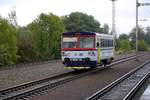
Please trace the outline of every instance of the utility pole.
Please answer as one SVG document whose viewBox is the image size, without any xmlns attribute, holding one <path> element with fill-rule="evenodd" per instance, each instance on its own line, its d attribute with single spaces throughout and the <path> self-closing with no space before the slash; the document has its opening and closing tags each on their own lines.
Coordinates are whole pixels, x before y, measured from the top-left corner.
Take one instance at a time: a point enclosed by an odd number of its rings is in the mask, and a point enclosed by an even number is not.
<svg viewBox="0 0 150 100">
<path fill-rule="evenodd" d="M 115 16 L 115 1 L 117 0 L 111 0 L 112 2 L 112 33 L 111 34 L 115 35 L 116 29 Z"/>
<path fill-rule="evenodd" d="M 136 59 L 138 62 L 138 55 L 137 57 L 138 53 L 138 7 L 141 6 L 150 6 L 150 3 L 139 3 L 138 0 L 136 0 Z"/>
<path fill-rule="evenodd" d="M 112 29 L 111 33 L 114 37 L 114 42 L 113 40 L 114 48 L 114 52 L 115 54 L 116 41 L 115 42 L 116 38 L 116 29 L 115 16 L 115 1 L 117 0 L 111 0 L 112 2 Z"/>
<path fill-rule="evenodd" d="M 136 59 L 138 62 L 138 9 L 139 5 L 138 0 L 136 0 Z"/>
</svg>

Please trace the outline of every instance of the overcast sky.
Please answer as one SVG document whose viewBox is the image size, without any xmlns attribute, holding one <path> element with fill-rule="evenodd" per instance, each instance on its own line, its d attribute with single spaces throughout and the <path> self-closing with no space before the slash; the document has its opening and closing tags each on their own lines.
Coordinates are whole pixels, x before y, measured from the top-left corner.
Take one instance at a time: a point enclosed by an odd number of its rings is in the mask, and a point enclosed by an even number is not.
<svg viewBox="0 0 150 100">
<path fill-rule="evenodd" d="M 61 16 L 71 14 L 69 13 L 77 11 L 85 13 L 89 15 L 93 15 L 95 19 L 97 19 L 102 25 L 105 23 L 109 24 L 110 28 L 111 27 L 112 19 L 112 2 L 109 0 L 0 0 L 0 15 L 3 17 L 8 17 L 8 14 L 11 10 L 14 5 L 16 7 L 14 8 L 16 11 L 18 24 L 22 26 L 26 25 L 33 21 L 35 19 L 36 19 L 39 14 L 43 13 L 47 13 L 51 12 L 56 15 Z M 116 27 L 117 33 L 127 33 L 131 31 L 131 30 L 135 25 L 135 4 L 136 0 L 117 0 L 116 3 L 116 19 L 115 17 L 116 23 Z M 150 26 L 150 7 L 139 7 L 139 19 L 146 19 L 148 20 L 144 22 L 140 21 L 139 20 L 139 24 L 143 26 L 143 27 Z M 150 4 L 150 0 L 139 0 L 139 2 L 149 2 Z"/>
</svg>

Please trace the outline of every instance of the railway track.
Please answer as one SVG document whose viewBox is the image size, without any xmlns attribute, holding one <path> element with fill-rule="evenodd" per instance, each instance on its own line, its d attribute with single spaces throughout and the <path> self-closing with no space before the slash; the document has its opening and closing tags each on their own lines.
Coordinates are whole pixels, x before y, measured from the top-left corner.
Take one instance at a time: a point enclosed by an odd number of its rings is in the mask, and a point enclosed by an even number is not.
<svg viewBox="0 0 150 100">
<path fill-rule="evenodd" d="M 1 90 L 0 91 L 0 99 L 5 100 L 20 99 L 29 98 L 35 95 L 39 95 L 49 89 L 51 89 L 60 85 L 64 84 L 68 82 L 82 77 L 96 72 L 101 70 L 105 68 L 105 67 L 100 67 L 102 68 L 98 68 L 84 72 L 85 73 L 80 72 L 76 73 L 74 72 L 66 73 L 52 77 L 44 79 L 31 82 L 30 82 L 16 86 L 9 88 Z M 135 56 L 131 56 L 133 57 L 130 57 L 116 61 L 117 62 L 114 62 L 108 66 L 107 67 L 110 67 L 117 64 L 130 60 L 135 58 Z M 138 56 L 144 56 L 142 55 L 144 54 L 140 55 Z"/>
<path fill-rule="evenodd" d="M 87 98 L 87 100 L 131 100 L 134 96 L 134 95 L 136 92 L 149 77 L 150 75 L 150 61 L 148 61 L 144 63 L 136 68 L 132 70 L 128 73 L 123 76 L 110 84 L 99 91 L 91 96 L 92 97 Z"/>
<path fill-rule="evenodd" d="M 50 63 L 54 61 L 60 61 L 60 59 L 56 60 L 54 60 L 42 61 L 30 62 L 32 63 L 28 62 L 30 63 L 21 63 L 13 65 L 8 65 L 2 66 L 0 67 L 0 71 L 5 70 L 16 68 L 24 67 L 27 66 L 25 67 L 30 66 L 37 65 L 46 64 Z M 114 60 L 115 61 L 116 61 L 126 58 L 126 57 L 122 57 L 122 58 Z M 127 57 L 131 57 L 135 56 L 135 54 L 134 54 L 133 54 Z M 145 52 L 141 52 L 139 53 L 143 53 Z"/>
</svg>

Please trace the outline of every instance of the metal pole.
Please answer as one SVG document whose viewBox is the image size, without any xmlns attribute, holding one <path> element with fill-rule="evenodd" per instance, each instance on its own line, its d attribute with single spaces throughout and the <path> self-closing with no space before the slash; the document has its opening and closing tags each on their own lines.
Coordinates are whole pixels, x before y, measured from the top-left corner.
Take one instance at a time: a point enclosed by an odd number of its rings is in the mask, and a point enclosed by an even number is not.
<svg viewBox="0 0 150 100">
<path fill-rule="evenodd" d="M 115 20 L 115 1 L 117 0 L 111 0 L 112 2 L 112 34 L 115 35 L 116 30 L 115 27 L 116 29 Z"/>
<path fill-rule="evenodd" d="M 115 32 L 115 3 L 114 2 L 116 1 L 112 1 L 112 33 L 114 36 Z"/>
<path fill-rule="evenodd" d="M 136 0 L 136 60 L 138 60 L 138 9 L 139 5 L 138 0 Z"/>
<path fill-rule="evenodd" d="M 113 40 L 114 48 L 114 52 L 115 54 L 116 41 L 115 40 L 116 36 L 115 38 L 116 34 L 116 30 L 115 27 L 116 29 L 115 18 L 115 1 L 117 0 L 111 0 L 112 2 L 112 32 L 111 33 L 114 37 L 114 42 Z"/>
</svg>

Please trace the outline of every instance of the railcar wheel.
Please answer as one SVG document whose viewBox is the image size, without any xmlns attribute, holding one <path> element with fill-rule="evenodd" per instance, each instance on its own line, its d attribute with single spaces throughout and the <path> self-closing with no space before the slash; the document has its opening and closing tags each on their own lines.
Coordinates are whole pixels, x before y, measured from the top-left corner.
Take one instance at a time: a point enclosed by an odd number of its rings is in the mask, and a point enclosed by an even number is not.
<svg viewBox="0 0 150 100">
<path fill-rule="evenodd" d="M 107 64 L 105 62 L 104 67 L 107 67 Z"/>
<path fill-rule="evenodd" d="M 74 69 L 74 71 L 80 71 L 78 69 Z"/>
<path fill-rule="evenodd" d="M 107 65 L 107 59 L 102 61 L 104 62 L 103 63 L 104 67 L 108 66 Z"/>
</svg>

